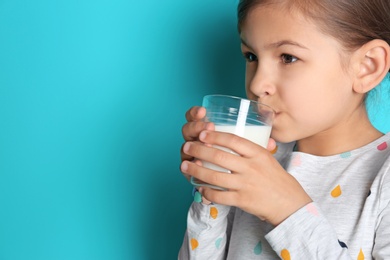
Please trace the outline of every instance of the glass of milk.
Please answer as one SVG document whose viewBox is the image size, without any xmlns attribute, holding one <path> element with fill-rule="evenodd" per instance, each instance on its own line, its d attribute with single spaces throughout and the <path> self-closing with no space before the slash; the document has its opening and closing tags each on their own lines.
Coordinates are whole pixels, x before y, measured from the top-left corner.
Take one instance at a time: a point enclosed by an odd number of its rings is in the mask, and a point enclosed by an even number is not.
<svg viewBox="0 0 390 260">
<path fill-rule="evenodd" d="M 202 106 L 206 108 L 206 114 L 205 121 L 214 123 L 215 127 L 215 131 L 231 133 L 249 140 L 265 148 L 267 147 L 268 141 L 270 136 L 274 114 L 274 110 L 268 106 L 255 101 L 237 97 L 224 95 L 208 95 L 203 98 Z M 231 173 L 229 169 L 226 169 L 206 161 L 202 161 L 203 167 L 222 172 Z M 206 186 L 223 190 L 224 188 L 208 184 L 192 177 L 190 182 L 195 186 Z M 219 149 L 235 154 L 232 150 L 218 146 L 213 146 Z"/>
</svg>

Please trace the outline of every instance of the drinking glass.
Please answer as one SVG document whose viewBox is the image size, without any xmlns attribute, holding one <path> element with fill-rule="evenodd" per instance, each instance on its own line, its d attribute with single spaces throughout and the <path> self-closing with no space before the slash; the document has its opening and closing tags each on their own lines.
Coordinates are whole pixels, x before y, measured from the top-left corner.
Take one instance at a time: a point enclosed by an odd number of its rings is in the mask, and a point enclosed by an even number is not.
<svg viewBox="0 0 390 260">
<path fill-rule="evenodd" d="M 234 134 L 249 140 L 265 148 L 267 147 L 268 142 L 271 132 L 274 115 L 274 111 L 271 107 L 255 101 L 233 96 L 221 95 L 208 95 L 203 98 L 202 106 L 206 108 L 206 115 L 204 121 L 214 123 L 215 127 L 215 131 L 230 133 Z M 222 172 L 231 173 L 230 169 L 226 169 L 219 166 L 203 160 L 202 163 L 203 167 Z M 224 188 L 205 183 L 193 177 L 192 176 L 191 183 L 195 186 L 206 186 L 223 190 Z M 231 150 L 220 146 L 213 146 L 217 148 L 236 155 L 238 155 Z"/>
</svg>

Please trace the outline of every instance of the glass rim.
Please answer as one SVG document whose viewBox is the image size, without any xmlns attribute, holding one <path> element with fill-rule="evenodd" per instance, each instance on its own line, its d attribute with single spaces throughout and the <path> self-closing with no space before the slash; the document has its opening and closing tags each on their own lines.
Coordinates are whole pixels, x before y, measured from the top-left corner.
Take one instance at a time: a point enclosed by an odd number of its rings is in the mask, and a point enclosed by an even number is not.
<svg viewBox="0 0 390 260">
<path fill-rule="evenodd" d="M 269 108 L 272 112 L 274 114 L 276 114 L 276 111 L 270 106 L 261 102 L 245 98 L 241 97 L 233 96 L 234 95 L 217 94 L 208 94 L 203 97 L 203 99 L 207 97 L 224 97 L 233 99 L 238 100 L 247 100 L 253 103 Z"/>
</svg>

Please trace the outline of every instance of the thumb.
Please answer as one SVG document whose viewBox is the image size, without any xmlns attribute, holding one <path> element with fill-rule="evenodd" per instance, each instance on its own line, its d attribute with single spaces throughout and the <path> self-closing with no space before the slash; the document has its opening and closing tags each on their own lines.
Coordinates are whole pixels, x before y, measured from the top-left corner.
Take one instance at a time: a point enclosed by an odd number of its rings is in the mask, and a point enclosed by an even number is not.
<svg viewBox="0 0 390 260">
<path fill-rule="evenodd" d="M 271 151 L 275 150 L 276 146 L 276 142 L 273 138 L 269 138 L 268 144 L 267 146 L 267 150 L 271 152 Z"/>
</svg>

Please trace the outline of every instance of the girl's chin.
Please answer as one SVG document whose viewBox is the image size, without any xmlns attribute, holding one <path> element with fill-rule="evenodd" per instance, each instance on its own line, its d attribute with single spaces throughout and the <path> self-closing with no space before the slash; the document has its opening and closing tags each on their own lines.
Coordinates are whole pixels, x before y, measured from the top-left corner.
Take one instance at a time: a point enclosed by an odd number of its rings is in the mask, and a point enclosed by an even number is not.
<svg viewBox="0 0 390 260">
<path fill-rule="evenodd" d="M 271 133 L 271 138 L 273 138 L 276 142 L 283 143 L 288 143 L 293 142 L 297 140 L 297 138 L 293 136 L 290 135 L 292 134 L 283 133 L 273 129 Z"/>
</svg>

